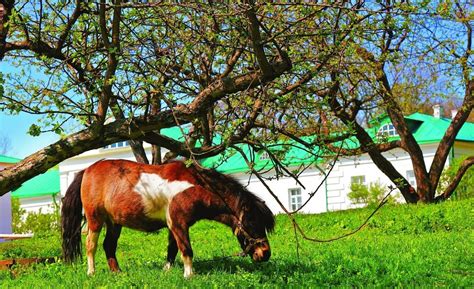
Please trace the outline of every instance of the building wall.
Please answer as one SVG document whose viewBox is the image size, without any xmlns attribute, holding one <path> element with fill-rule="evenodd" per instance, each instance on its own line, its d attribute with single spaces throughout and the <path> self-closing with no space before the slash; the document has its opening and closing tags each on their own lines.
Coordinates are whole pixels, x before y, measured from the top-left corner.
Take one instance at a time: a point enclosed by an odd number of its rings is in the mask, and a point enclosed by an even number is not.
<svg viewBox="0 0 474 289">
<path fill-rule="evenodd" d="M 272 178 L 274 179 L 265 181 L 265 182 L 283 205 L 288 211 L 292 211 L 290 207 L 290 190 L 297 189 L 299 188 L 301 192 L 301 203 L 305 204 L 310 198 L 309 202 L 300 211 L 304 213 L 317 213 L 326 212 L 326 194 L 324 178 L 318 170 L 314 168 L 311 168 L 302 173 L 298 179 L 304 187 L 299 184 L 292 178 L 288 177 L 284 177 L 277 179 L 270 173 L 262 175 L 266 178 L 274 177 Z M 247 186 L 248 190 L 252 192 L 264 200 L 274 214 L 283 213 L 284 211 L 275 199 L 269 192 L 259 179 L 254 176 L 249 179 L 248 175 L 241 173 L 234 175 L 238 181 Z M 315 195 L 310 200 L 311 194 Z M 318 191 L 317 189 L 319 185 L 321 185 Z"/>
<path fill-rule="evenodd" d="M 0 233 L 3 234 L 11 234 L 12 232 L 12 221 L 11 200 L 11 195 L 12 194 L 8 193 L 0 197 Z M 11 164 L 8 164 L 0 163 L 0 170 L 2 170 L 6 167 L 10 165 Z M 0 242 L 4 241 L 0 238 Z"/>
<path fill-rule="evenodd" d="M 58 196 L 54 199 L 53 200 L 53 196 L 46 196 L 37 197 L 29 198 L 21 198 L 20 201 L 20 207 L 25 210 L 25 213 L 53 213 L 55 209 L 55 205 L 56 206 L 60 204 L 60 197 Z"/>
<path fill-rule="evenodd" d="M 347 195 L 350 191 L 352 177 L 357 176 L 364 176 L 366 185 L 373 183 L 378 183 L 387 188 L 394 185 L 375 165 L 367 154 L 358 157 L 342 158 L 336 163 L 325 182 L 323 182 L 324 178 L 320 172 L 314 168 L 308 170 L 301 175 L 299 179 L 306 188 L 301 187 L 296 181 L 288 177 L 281 178 L 278 180 L 274 179 L 266 182 L 287 210 L 289 207 L 289 190 L 296 188 L 301 188 L 302 196 L 302 203 L 309 199 L 311 193 L 315 191 L 321 183 L 322 183 L 315 195 L 301 211 L 307 213 L 319 213 L 328 211 L 341 210 L 358 207 L 359 205 L 352 204 Z M 284 211 L 278 203 L 259 180 L 255 176 L 250 178 L 244 174 L 239 174 L 235 176 L 244 185 L 248 184 L 249 190 L 253 192 L 266 201 L 267 204 L 273 213 L 283 213 Z M 403 176 L 407 177 L 407 171 L 413 170 L 411 161 L 407 153 L 400 149 L 396 149 L 384 154 L 392 164 Z M 422 145 L 427 167 L 431 165 L 436 148 L 435 144 Z M 399 195 L 399 191 L 397 190 L 391 194 L 397 196 L 402 203 L 404 199 Z M 264 177 L 275 177 L 269 173 Z"/>
</svg>

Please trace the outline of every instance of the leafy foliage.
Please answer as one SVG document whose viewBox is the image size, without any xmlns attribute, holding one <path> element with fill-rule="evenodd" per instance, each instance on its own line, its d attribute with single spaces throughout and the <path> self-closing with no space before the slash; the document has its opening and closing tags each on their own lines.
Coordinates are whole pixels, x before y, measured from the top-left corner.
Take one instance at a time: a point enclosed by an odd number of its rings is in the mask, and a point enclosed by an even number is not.
<svg viewBox="0 0 474 289">
<path fill-rule="evenodd" d="M 474 197 L 474 167 L 470 167 L 466 172 L 461 180 L 458 185 L 452 198 L 459 199 L 463 199 L 470 198 Z M 440 180 L 440 191 L 443 191 L 445 187 L 447 187 L 452 181 L 458 171 L 461 164 L 466 158 L 466 156 L 463 157 L 455 158 L 449 167 L 443 171 L 443 174 Z"/>
<path fill-rule="evenodd" d="M 25 210 L 20 207 L 20 203 L 18 199 L 12 197 L 12 224 L 13 232 L 18 233 L 28 233 L 32 232 L 36 235 L 46 235 L 51 234 L 57 232 L 60 228 L 60 212 L 57 206 L 53 207 L 53 212 L 49 213 L 43 213 L 41 209 L 37 212 L 31 212 L 27 213 Z"/>
<path fill-rule="evenodd" d="M 376 206 L 381 202 L 388 192 L 387 187 L 377 182 L 374 183 L 370 183 L 369 186 L 359 183 L 352 183 L 350 188 L 350 192 L 348 193 L 348 197 L 352 203 L 357 204 L 364 204 L 370 207 Z M 395 202 L 396 197 L 391 195 L 387 199 L 388 202 Z"/>
<path fill-rule="evenodd" d="M 268 263 L 254 264 L 247 258 L 220 258 L 239 251 L 238 243 L 228 228 L 214 222 L 202 221 L 193 226 L 190 233 L 195 254 L 194 265 L 197 274 L 190 281 L 182 278 L 182 265 L 179 260 L 177 265 L 168 272 L 162 271 L 166 253 L 167 231 L 151 234 L 124 229 L 118 245 L 118 257 L 124 272 L 117 274 L 109 273 L 103 250 L 99 245 L 96 260 L 98 264 L 95 277 L 86 277 L 86 260 L 73 266 L 67 266 L 59 261 L 55 264 L 39 265 L 28 267 L 15 266 L 11 275 L 9 271 L 0 271 L 1 286 L 12 287 L 62 287 L 66 286 L 81 287 L 139 287 L 177 288 L 185 287 L 199 288 L 222 287 L 230 288 L 255 287 L 263 288 L 274 287 L 422 287 L 448 286 L 457 287 L 472 287 L 474 283 L 471 277 L 474 272 L 471 259 L 465 257 L 474 254 L 473 242 L 466 242 L 472 234 L 473 220 L 465 217 L 472 211 L 473 199 L 434 205 L 389 205 L 381 209 L 363 230 L 349 238 L 325 244 L 309 242 L 299 239 L 297 251 L 292 224 L 285 215 L 277 216 L 277 228 L 270 238 L 272 249 L 272 257 Z M 337 236 L 358 226 L 373 210 L 365 208 L 314 215 L 296 215 L 297 220 L 309 234 L 323 239 Z M 0 259 L 15 257 L 40 257 L 59 256 L 60 241 L 57 233 L 31 239 L 0 244 Z M 103 233 L 99 242 L 103 242 Z"/>
</svg>

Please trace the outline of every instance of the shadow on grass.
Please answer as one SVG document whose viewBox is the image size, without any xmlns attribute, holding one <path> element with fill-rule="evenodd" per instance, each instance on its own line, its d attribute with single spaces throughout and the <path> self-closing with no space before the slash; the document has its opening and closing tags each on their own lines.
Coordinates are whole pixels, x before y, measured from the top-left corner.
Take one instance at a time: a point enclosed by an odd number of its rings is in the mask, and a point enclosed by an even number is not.
<svg viewBox="0 0 474 289">
<path fill-rule="evenodd" d="M 295 272 L 302 273 L 312 273 L 315 269 L 315 265 L 307 262 L 301 262 L 295 259 L 294 260 L 290 259 L 272 258 L 267 262 L 258 263 L 254 262 L 248 257 L 217 257 L 213 259 L 205 259 L 197 258 L 193 260 L 193 265 L 194 271 L 198 274 L 222 274 L 220 273 L 232 274 L 246 272 L 248 273 L 273 274 L 280 272 L 284 272 L 289 275 Z M 165 262 L 161 260 L 155 260 L 142 263 L 140 265 L 150 268 L 150 270 L 162 270 Z M 183 265 L 178 255 L 174 268 L 179 270 L 183 270 Z"/>
<path fill-rule="evenodd" d="M 288 274 L 298 271 L 300 273 L 309 273 L 314 272 L 314 267 L 307 263 L 303 263 L 296 260 L 280 259 L 274 258 L 267 262 L 257 263 L 252 261 L 247 257 L 227 257 L 225 258 L 217 258 L 209 260 L 200 260 L 198 259 L 193 262 L 193 266 L 197 272 L 200 272 L 201 274 L 214 272 L 219 273 L 225 272 L 226 273 L 232 274 L 244 271 L 250 273 L 259 273 L 264 274 L 284 271 Z"/>
</svg>

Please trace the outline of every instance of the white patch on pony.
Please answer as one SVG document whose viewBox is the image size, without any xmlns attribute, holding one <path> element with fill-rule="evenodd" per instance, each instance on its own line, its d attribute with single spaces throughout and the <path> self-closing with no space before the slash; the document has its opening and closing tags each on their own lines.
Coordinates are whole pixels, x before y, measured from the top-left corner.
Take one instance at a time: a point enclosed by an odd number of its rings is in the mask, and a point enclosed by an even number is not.
<svg viewBox="0 0 474 289">
<path fill-rule="evenodd" d="M 192 258 L 188 256 L 182 256 L 181 255 L 184 266 L 184 278 L 188 278 L 192 277 L 193 273 L 192 264 Z"/>
<path fill-rule="evenodd" d="M 168 222 L 168 207 L 170 202 L 174 196 L 195 185 L 185 181 L 169 181 L 156 174 L 142 173 L 133 190 L 142 196 L 143 203 L 145 210 L 145 214 L 150 218 Z"/>
</svg>

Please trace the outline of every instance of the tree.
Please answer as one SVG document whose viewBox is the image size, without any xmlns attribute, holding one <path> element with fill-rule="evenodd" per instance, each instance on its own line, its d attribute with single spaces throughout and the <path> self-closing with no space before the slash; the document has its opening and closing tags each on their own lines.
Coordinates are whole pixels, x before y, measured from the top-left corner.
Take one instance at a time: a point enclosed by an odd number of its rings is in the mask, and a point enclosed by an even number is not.
<svg viewBox="0 0 474 289">
<path fill-rule="evenodd" d="M 474 156 L 468 157 L 462 164 L 451 186 L 436 195 L 442 171 L 456 136 L 471 112 L 474 105 L 473 91 L 474 85 L 472 55 L 472 29 L 469 5 L 456 2 L 451 6 L 445 3 L 426 3 L 414 8 L 406 3 L 398 5 L 387 2 L 381 4 L 385 11 L 372 17 L 379 22 L 370 26 L 369 31 L 376 31 L 373 35 L 362 33 L 353 35 L 340 52 L 341 57 L 326 67 L 325 74 L 307 82 L 305 88 L 299 88 L 302 96 L 310 92 L 319 97 L 310 102 L 314 110 L 319 112 L 318 116 L 322 125 L 312 133 L 334 134 L 334 123 L 338 126 L 340 131 L 356 138 L 360 145 L 358 149 L 348 150 L 332 146 L 332 150 L 351 155 L 367 153 L 378 167 L 400 190 L 406 201 L 412 203 L 441 201 L 450 197 L 457 183 L 466 171 L 474 162 Z M 414 70 L 420 71 L 424 68 L 431 70 L 436 69 L 436 78 L 445 78 L 443 89 L 444 93 L 455 92 L 456 88 L 462 87 L 462 104 L 440 143 L 430 169 L 425 163 L 421 149 L 404 118 L 404 112 L 411 109 L 403 103 L 416 97 L 404 93 L 399 84 L 416 83 L 410 78 Z M 387 113 L 400 136 L 400 140 L 390 142 L 375 140 L 368 134 L 362 120 L 382 113 Z M 417 182 L 417 189 L 413 188 L 381 153 L 397 147 L 406 151 L 411 159 Z M 429 82 L 436 79 L 429 78 L 423 83 L 419 83 L 415 90 L 432 93 L 440 89 L 438 83 L 430 87 Z M 301 117 L 296 124 L 300 129 L 289 130 L 287 125 L 277 128 L 286 134 L 295 136 L 302 127 L 307 127 L 310 122 L 301 123 Z M 301 141 L 301 144 L 308 146 L 325 142 L 324 138 L 319 137 L 311 143 Z M 295 110 L 302 111 L 308 102 L 301 105 L 291 105 Z M 457 31 L 456 33 L 446 33 L 448 28 Z M 448 87 L 455 82 L 458 87 Z M 438 11 L 434 16 L 430 11 Z"/>
<path fill-rule="evenodd" d="M 277 167 L 284 173 L 296 176 L 280 164 L 280 155 L 273 155 L 266 144 L 290 139 L 310 152 L 319 147 L 322 153 L 337 149 L 335 143 L 350 137 L 357 137 L 361 147 L 351 151 L 339 148 L 339 153 L 351 154 L 368 152 L 374 161 L 396 184 L 408 202 L 432 201 L 449 148 L 472 107 L 471 39 L 472 33 L 467 8 L 458 3 L 449 6 L 443 2 L 414 5 L 404 2 L 394 4 L 390 1 L 323 4 L 256 4 L 248 0 L 244 4 L 206 3 L 135 3 L 117 1 L 92 3 L 55 1 L 2 1 L 0 5 L 0 58 L 18 64 L 18 72 L 5 73 L 0 109 L 44 115 L 42 125 L 33 124 L 29 131 L 35 135 L 49 129 L 63 135 L 61 140 L 31 155 L 17 165 L 0 172 L 0 195 L 16 187 L 26 180 L 67 158 L 117 141 L 129 139 L 138 161 L 148 162 L 142 147 L 143 140 L 155 145 L 153 162 L 159 162 L 158 147 L 164 147 L 178 154 L 195 160 L 226 152 L 228 148 L 241 143 L 269 151 Z M 451 76 L 464 85 L 464 102 L 446 135 L 432 168 L 428 173 L 419 147 L 407 129 L 400 103 L 399 87 L 421 63 L 446 78 Z M 398 142 L 376 143 L 367 135 L 361 119 L 369 119 L 386 111 L 402 137 Z M 419 187 L 416 192 L 383 156 L 382 152 L 397 147 L 407 150 L 412 158 Z M 464 35 L 450 38 L 437 32 L 429 34 L 429 39 L 422 37 L 435 21 L 454 23 Z M 181 142 L 160 134 L 161 129 L 192 122 L 194 128 Z M 28 67 L 33 67 L 40 72 L 32 75 Z"/>
<path fill-rule="evenodd" d="M 409 154 L 412 162 L 417 183 L 416 191 L 382 155 L 380 150 L 374 142 L 357 122 L 352 122 L 357 138 L 361 144 L 361 148 L 368 152 L 372 159 L 377 165 L 394 183 L 398 183 L 400 191 L 408 202 L 430 202 L 442 200 L 449 198 L 453 192 L 455 186 L 448 186 L 446 190 L 436 197 L 436 192 L 445 163 L 456 136 L 471 112 L 474 105 L 474 79 L 472 75 L 472 43 L 473 33 L 469 14 L 468 4 L 462 5 L 457 2 L 451 7 L 441 4 L 435 8 L 442 9 L 441 14 L 446 19 L 441 21 L 457 21 L 464 26 L 465 45 L 460 48 L 452 48 L 456 43 L 455 39 L 444 40 L 439 32 L 431 32 L 431 37 L 439 47 L 438 49 L 448 49 L 448 54 L 434 54 L 434 61 L 440 61 L 440 56 L 449 69 L 458 69 L 458 73 L 464 86 L 464 98 L 461 106 L 451 123 L 439 145 L 430 168 L 426 167 L 421 149 L 411 133 L 407 124 L 397 95 L 395 95 L 387 71 L 391 65 L 396 64 L 397 56 L 394 59 L 392 54 L 402 49 L 402 44 L 406 38 L 408 28 L 402 28 L 397 31 L 397 25 L 393 25 L 395 14 L 390 12 L 385 14 L 382 20 L 385 25 L 384 34 L 375 52 L 359 45 L 355 47 L 356 53 L 368 66 L 368 71 L 373 77 L 375 86 L 386 111 L 400 136 L 399 146 Z M 340 105 L 333 94 L 331 107 L 342 121 L 348 124 L 352 120 L 349 114 L 339 112 Z M 470 165 L 474 164 L 474 155 L 465 160 L 459 170 L 459 175 L 459 180 Z M 340 88 L 340 81 L 334 76 L 333 81 L 339 92 L 344 93 Z M 424 47 L 420 53 L 429 54 Z M 457 68 L 448 67 L 452 64 Z M 347 99 L 347 94 L 342 96 Z"/>
<path fill-rule="evenodd" d="M 16 78 L 7 79 L 1 103 L 2 109 L 46 115 L 44 127 L 59 133 L 63 133 L 63 124 L 70 119 L 81 122 L 84 128 L 37 152 L 18 164 L 2 172 L 0 178 L 0 190 L 2 194 L 55 164 L 79 153 L 124 139 L 139 140 L 133 144 L 135 154 L 146 161 L 139 142 L 145 140 L 184 155 L 191 155 L 185 143 L 174 141 L 155 132 L 160 129 L 194 121 L 202 123 L 202 129 L 208 132 L 204 148 L 194 150 L 203 157 L 209 152 L 217 153 L 224 149 L 225 145 L 211 146 L 209 140 L 211 136 L 207 127 L 212 124 L 212 111 L 220 100 L 238 92 L 247 91 L 270 82 L 291 68 L 291 61 L 276 41 L 264 48 L 259 35 L 260 31 L 254 12 L 245 4 L 227 17 L 227 6 L 222 4 L 210 5 L 204 9 L 199 5 L 149 4 L 137 5 L 116 1 L 112 4 L 102 1 L 98 4 L 76 1 L 74 5 L 62 1 L 33 3 L 27 2 L 1 1 L 3 9 L 2 22 L 9 24 L 1 27 L 0 58 L 11 56 L 21 62 L 22 67 L 37 67 L 42 75 L 39 79 L 26 79 L 25 72 Z M 242 130 L 241 136 L 233 136 L 227 143 L 237 141 L 248 133 Z M 41 133 L 41 127 L 35 124 L 29 130 L 35 134 Z M 169 12 L 177 17 L 168 17 Z M 113 117 L 114 121 L 105 122 Z"/>
<path fill-rule="evenodd" d="M 4 155 L 6 154 L 12 149 L 11 144 L 11 140 L 7 136 L 1 135 L 0 136 L 0 155 Z"/>
</svg>

